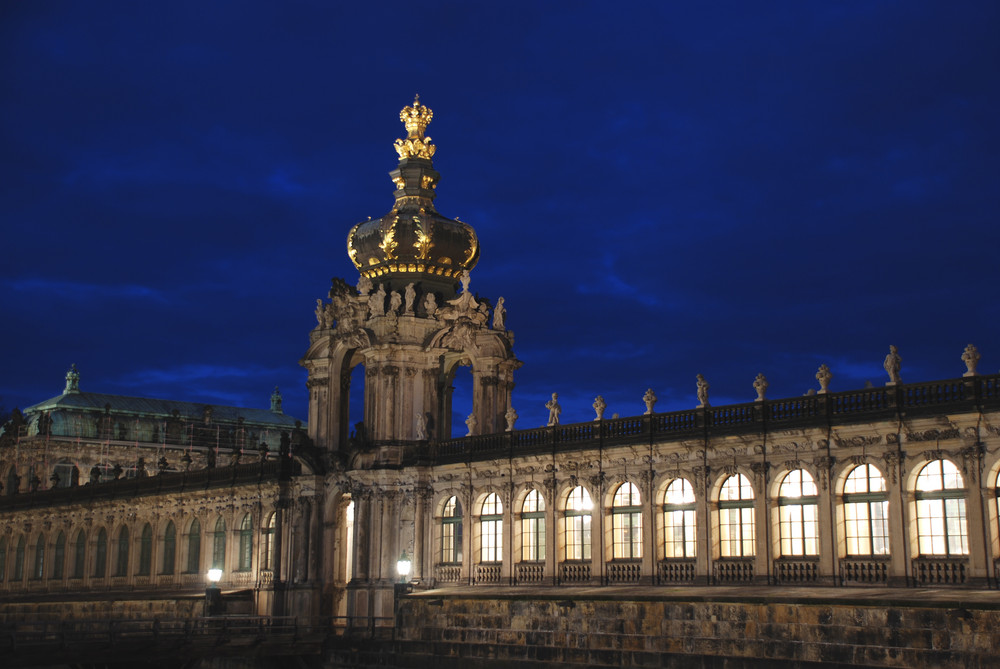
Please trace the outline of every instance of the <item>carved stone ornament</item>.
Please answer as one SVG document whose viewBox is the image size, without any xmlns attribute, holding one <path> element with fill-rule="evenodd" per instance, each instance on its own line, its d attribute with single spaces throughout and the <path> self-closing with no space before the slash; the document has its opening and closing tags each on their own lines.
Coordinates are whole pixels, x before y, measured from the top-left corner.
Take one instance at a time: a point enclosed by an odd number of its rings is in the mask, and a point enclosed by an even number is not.
<svg viewBox="0 0 1000 669">
<path fill-rule="evenodd" d="M 697 466 L 693 468 L 693 472 L 695 480 L 695 485 L 697 490 L 704 490 L 708 477 L 711 471 L 710 466 Z"/>
<path fill-rule="evenodd" d="M 966 364 L 967 370 L 963 375 L 963 377 L 976 376 L 976 368 L 981 356 L 980 355 L 976 347 L 970 343 L 965 348 L 961 357 L 962 361 Z"/>
<path fill-rule="evenodd" d="M 830 382 L 833 377 L 829 367 L 825 364 L 822 364 L 819 368 L 815 376 L 815 377 L 819 383 L 820 387 L 818 394 L 824 394 L 828 393 L 829 386 Z"/>
<path fill-rule="evenodd" d="M 886 464 L 887 473 L 892 484 L 896 484 L 898 479 L 897 475 L 898 469 L 901 465 L 905 456 L 904 455 L 894 451 L 883 453 L 882 457 Z"/>
<path fill-rule="evenodd" d="M 656 401 L 657 403 L 657 398 L 651 387 L 645 393 L 642 398 L 646 408 L 644 415 L 649 415 L 653 414 Z"/>
<path fill-rule="evenodd" d="M 978 476 L 981 472 L 982 466 L 981 458 L 982 454 L 982 444 L 978 443 L 964 448 L 961 452 L 963 465 L 962 470 L 964 475 L 969 479 L 969 483 L 974 484 L 978 484 Z"/>
<path fill-rule="evenodd" d="M 828 487 L 829 483 L 830 473 L 836 462 L 836 458 L 831 456 L 824 456 L 813 459 L 813 463 L 817 470 L 820 480 L 820 488 L 825 491 Z"/>
<path fill-rule="evenodd" d="M 516 410 L 511 406 L 505 413 L 506 429 L 507 432 L 510 432 L 514 430 L 514 427 L 518 417 Z"/>
<path fill-rule="evenodd" d="M 769 385 L 764 374 L 762 373 L 758 373 L 753 384 L 753 386 L 757 394 L 755 401 L 758 402 L 763 402 L 766 398 L 766 392 Z"/>
<path fill-rule="evenodd" d="M 607 406 L 605 401 L 602 396 L 598 395 L 595 399 L 592 405 L 593 409 L 595 410 L 596 416 L 594 420 L 596 422 L 602 420 L 604 412 Z"/>
<path fill-rule="evenodd" d="M 757 490 L 763 490 L 769 481 L 769 471 L 770 467 L 768 463 L 762 462 L 751 463 L 750 468 L 754 476 L 754 484 Z"/>
</svg>

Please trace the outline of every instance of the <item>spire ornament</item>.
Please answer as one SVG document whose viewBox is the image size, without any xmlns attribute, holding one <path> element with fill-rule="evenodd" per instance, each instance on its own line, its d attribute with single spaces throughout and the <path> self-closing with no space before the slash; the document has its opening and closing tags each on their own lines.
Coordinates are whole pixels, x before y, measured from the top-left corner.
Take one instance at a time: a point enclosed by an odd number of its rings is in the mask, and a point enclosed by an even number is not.
<svg viewBox="0 0 1000 669">
<path fill-rule="evenodd" d="M 400 119 L 404 124 L 408 134 L 406 139 L 396 139 L 394 146 L 400 159 L 414 158 L 431 159 L 436 150 L 430 137 L 424 135 L 426 128 L 433 119 L 433 111 L 419 102 L 419 95 L 415 95 L 413 106 L 405 106 L 400 113 Z"/>
</svg>

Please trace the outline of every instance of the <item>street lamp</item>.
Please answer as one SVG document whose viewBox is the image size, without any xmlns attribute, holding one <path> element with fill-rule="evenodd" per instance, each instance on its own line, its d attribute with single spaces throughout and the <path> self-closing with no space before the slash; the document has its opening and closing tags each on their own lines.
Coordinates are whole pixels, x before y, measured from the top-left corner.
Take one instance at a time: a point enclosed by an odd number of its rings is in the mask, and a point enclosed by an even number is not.
<svg viewBox="0 0 1000 669">
<path fill-rule="evenodd" d="M 397 572 L 400 578 L 400 582 L 406 582 L 406 579 L 410 572 L 412 564 L 407 554 L 404 550 L 396 564 Z"/>
<path fill-rule="evenodd" d="M 207 577 L 209 584 L 206 589 L 206 608 L 208 617 L 221 614 L 224 610 L 224 604 L 221 591 L 218 584 L 222 576 L 222 569 L 214 568 L 207 571 Z"/>
</svg>

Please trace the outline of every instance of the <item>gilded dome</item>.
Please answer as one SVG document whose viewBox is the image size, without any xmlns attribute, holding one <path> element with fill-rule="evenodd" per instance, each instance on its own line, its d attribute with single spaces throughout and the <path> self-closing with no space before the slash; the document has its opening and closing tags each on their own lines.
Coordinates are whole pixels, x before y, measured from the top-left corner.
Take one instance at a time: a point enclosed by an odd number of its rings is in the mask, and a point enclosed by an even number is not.
<svg viewBox="0 0 1000 669">
<path fill-rule="evenodd" d="M 434 208 L 435 189 L 440 176 L 433 168 L 431 159 L 436 148 L 424 133 L 433 116 L 433 111 L 420 104 L 418 96 L 412 105 L 401 110 L 400 118 L 407 128 L 407 138 L 396 140 L 395 147 L 400 159 L 398 167 L 390 175 L 395 186 L 395 203 L 391 211 L 380 218 L 369 220 L 355 225 L 348 235 L 347 243 L 349 256 L 361 274 L 376 283 L 384 283 L 394 289 L 411 282 L 422 281 L 443 286 L 452 286 L 464 270 L 471 270 L 479 259 L 479 244 L 474 229 L 468 224 L 442 216 Z"/>
</svg>

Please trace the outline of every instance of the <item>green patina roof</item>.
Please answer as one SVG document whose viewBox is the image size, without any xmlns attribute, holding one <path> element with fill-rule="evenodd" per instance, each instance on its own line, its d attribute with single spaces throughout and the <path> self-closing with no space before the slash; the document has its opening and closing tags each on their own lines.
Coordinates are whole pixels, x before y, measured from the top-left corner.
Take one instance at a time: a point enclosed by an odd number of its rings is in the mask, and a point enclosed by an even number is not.
<svg viewBox="0 0 1000 669">
<path fill-rule="evenodd" d="M 68 410 L 104 411 L 106 406 L 110 405 L 112 413 L 168 418 L 177 410 L 182 418 L 199 421 L 203 419 L 205 406 L 211 407 L 213 422 L 236 422 L 239 417 L 247 423 L 294 427 L 297 418 L 263 409 L 137 397 L 87 392 L 72 392 L 62 394 L 24 409 L 25 415 L 43 411 Z"/>
</svg>

